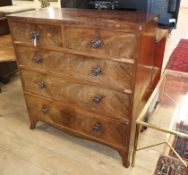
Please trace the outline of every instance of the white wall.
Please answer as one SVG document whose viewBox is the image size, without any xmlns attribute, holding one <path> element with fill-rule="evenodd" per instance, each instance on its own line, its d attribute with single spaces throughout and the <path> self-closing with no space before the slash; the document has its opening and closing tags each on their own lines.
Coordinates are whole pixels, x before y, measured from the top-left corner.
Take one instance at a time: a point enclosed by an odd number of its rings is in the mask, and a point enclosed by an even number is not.
<svg viewBox="0 0 188 175">
<path fill-rule="evenodd" d="M 181 0 L 181 7 L 188 7 L 188 0 Z"/>
<path fill-rule="evenodd" d="M 16 5 L 28 6 L 36 8 L 39 8 L 40 7 L 40 3 L 39 0 L 29 1 L 21 1 L 13 0 L 13 4 Z M 57 1 L 59 2 L 51 2 L 50 5 L 56 7 L 60 7 L 60 0 Z"/>
</svg>

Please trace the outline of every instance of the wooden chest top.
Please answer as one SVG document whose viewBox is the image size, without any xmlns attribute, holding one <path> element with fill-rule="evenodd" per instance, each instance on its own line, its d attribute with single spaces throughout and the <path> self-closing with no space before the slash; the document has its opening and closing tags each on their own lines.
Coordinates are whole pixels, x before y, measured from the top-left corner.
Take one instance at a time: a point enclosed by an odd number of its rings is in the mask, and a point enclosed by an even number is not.
<svg viewBox="0 0 188 175">
<path fill-rule="evenodd" d="M 140 30 L 143 26 L 147 24 L 152 20 L 156 20 L 159 16 L 155 14 L 151 14 L 136 12 L 138 13 L 126 11 L 120 11 L 102 10 L 102 11 L 90 9 L 74 9 L 56 8 L 48 7 L 50 8 L 46 8 L 37 10 L 33 10 L 9 15 L 9 18 L 12 18 L 21 20 L 27 22 L 31 21 L 33 18 L 32 22 L 34 22 L 38 20 L 45 22 L 52 22 L 56 23 L 80 25 L 84 26 L 84 25 L 102 28 L 106 27 L 110 28 L 123 29 L 127 29 L 127 28 L 135 30 Z"/>
</svg>

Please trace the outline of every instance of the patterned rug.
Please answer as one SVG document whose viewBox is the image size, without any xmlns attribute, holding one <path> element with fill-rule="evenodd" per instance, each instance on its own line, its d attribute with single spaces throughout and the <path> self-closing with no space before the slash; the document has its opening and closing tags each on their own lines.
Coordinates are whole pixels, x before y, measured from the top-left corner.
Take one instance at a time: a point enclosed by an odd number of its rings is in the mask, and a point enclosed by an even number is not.
<svg viewBox="0 0 188 175">
<path fill-rule="evenodd" d="M 173 143 L 173 147 L 177 152 L 183 159 L 188 161 L 188 139 L 180 137 L 181 136 L 175 136 L 174 142 Z M 188 134 L 188 126 L 183 124 L 184 123 L 181 123 L 177 125 L 178 130 L 184 133 Z M 170 156 L 175 157 L 177 156 L 172 152 L 174 151 L 170 151 Z"/>
<path fill-rule="evenodd" d="M 166 68 L 169 69 L 178 71 L 187 72 L 188 72 L 188 40 L 186 39 L 181 39 L 181 40 L 178 45 L 173 52 L 170 58 Z"/>
<path fill-rule="evenodd" d="M 156 169 L 154 175 L 187 175 L 186 173 L 186 169 L 184 165 L 178 160 L 170 157 L 164 156 L 160 156 L 159 160 L 158 161 Z"/>
</svg>

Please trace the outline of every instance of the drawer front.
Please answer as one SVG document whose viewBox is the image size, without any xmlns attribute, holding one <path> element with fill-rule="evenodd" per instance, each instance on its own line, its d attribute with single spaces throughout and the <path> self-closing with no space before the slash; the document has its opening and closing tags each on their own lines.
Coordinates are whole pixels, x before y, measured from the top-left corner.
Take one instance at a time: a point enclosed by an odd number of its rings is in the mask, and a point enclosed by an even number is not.
<svg viewBox="0 0 188 175">
<path fill-rule="evenodd" d="M 95 55 L 103 57 L 110 57 L 115 58 L 113 57 L 121 58 L 134 59 L 136 54 L 137 41 L 136 40 L 136 35 L 132 33 L 116 32 L 89 29 L 77 28 L 65 28 L 65 30 L 66 44 L 69 49 L 72 49 L 83 52 L 88 54 Z"/>
<path fill-rule="evenodd" d="M 113 144 L 122 146 L 126 146 L 128 131 L 128 124 L 119 122 L 115 120 L 106 118 L 95 114 L 89 113 L 86 111 L 75 109 L 69 106 L 67 106 L 57 102 L 39 98 L 30 95 L 26 95 L 25 98 L 26 98 L 27 106 L 29 111 L 30 117 L 36 121 L 42 121 L 71 129 L 95 138 L 98 139 L 105 141 L 105 142 Z"/>
<path fill-rule="evenodd" d="M 11 22 L 10 25 L 11 30 L 13 39 L 15 41 L 20 41 L 26 43 L 32 43 L 32 32 L 36 31 L 36 25 L 27 23 L 19 23 Z"/>
<path fill-rule="evenodd" d="M 44 96 L 56 99 L 68 104 L 78 106 L 90 111 L 115 117 L 124 119 L 128 118 L 130 105 L 130 96 L 126 94 L 111 90 L 88 85 L 80 84 L 80 82 L 68 81 L 61 78 L 56 77 L 38 73 L 26 70 L 21 71 L 23 81 L 24 89 L 35 93 Z"/>
<path fill-rule="evenodd" d="M 103 60 L 99 59 L 80 56 L 51 51 L 45 50 L 39 50 L 32 48 L 26 47 L 16 46 L 16 50 L 19 62 L 19 64 L 49 72 L 59 73 L 66 76 L 70 76 L 74 78 L 81 79 L 97 83 L 106 85 L 124 90 L 125 89 L 132 90 L 133 75 L 134 77 L 133 65 L 119 62 Z"/>
<path fill-rule="evenodd" d="M 11 22 L 10 24 L 11 28 L 12 36 L 13 34 L 13 39 L 14 41 L 18 41 L 26 43 L 33 43 L 34 45 L 34 38 L 32 37 L 36 37 L 36 45 L 46 47 L 61 47 L 63 46 L 62 41 L 61 27 L 59 26 L 34 24 L 26 23 L 21 23 Z"/>
</svg>

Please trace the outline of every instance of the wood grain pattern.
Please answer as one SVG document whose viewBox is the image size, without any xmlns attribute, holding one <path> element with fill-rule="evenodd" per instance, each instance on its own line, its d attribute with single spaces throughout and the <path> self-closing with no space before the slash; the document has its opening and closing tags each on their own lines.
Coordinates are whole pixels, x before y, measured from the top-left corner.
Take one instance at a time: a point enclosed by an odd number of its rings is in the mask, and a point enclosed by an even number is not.
<svg viewBox="0 0 188 175">
<path fill-rule="evenodd" d="M 154 23 L 151 23 L 141 32 L 139 36 L 140 44 L 138 48 L 138 53 L 137 66 L 136 79 L 135 84 L 136 82 L 135 89 L 135 101 L 134 103 L 136 107 L 138 103 L 143 100 L 145 101 L 144 97 L 146 92 L 150 87 L 152 78 L 154 63 L 155 49 L 157 28 L 156 23 L 152 22 Z"/>
<path fill-rule="evenodd" d="M 111 31 L 106 31 L 95 29 L 94 29 L 72 28 L 68 27 L 64 30 L 68 48 L 91 54 L 92 55 L 99 55 L 102 57 L 108 56 L 113 58 L 116 57 L 122 58 L 135 59 L 135 55 L 137 46 L 136 35 L 132 33 L 117 32 Z M 102 42 L 100 47 L 98 48 L 93 48 L 92 45 L 92 41 L 96 39 L 98 39 Z"/>
<path fill-rule="evenodd" d="M 123 90 L 127 89 L 131 91 L 133 84 L 133 76 L 134 72 L 133 65 L 124 63 L 107 60 L 102 60 L 90 57 L 79 56 L 60 52 L 56 52 L 47 50 L 37 49 L 26 47 L 16 46 L 17 57 L 20 65 L 22 65 L 36 69 L 46 71 L 46 72 L 57 73 L 70 77 L 76 78 L 80 80 L 88 80 L 86 81 L 94 82 Z M 41 56 L 42 60 L 41 62 L 36 62 L 33 58 L 37 56 Z M 95 69 L 100 69 L 100 73 L 97 75 L 93 75 Z"/>
<path fill-rule="evenodd" d="M 44 25 L 28 23 L 16 23 L 14 22 L 9 24 L 12 29 L 13 40 L 32 44 L 33 43 L 32 38 L 32 32 L 38 32 L 39 34 L 39 40 L 37 44 L 39 46 L 41 45 L 45 47 L 45 46 L 52 47 L 62 47 L 63 45 L 61 35 L 61 28 L 60 26 L 48 25 Z"/>
<path fill-rule="evenodd" d="M 53 47 L 61 47 L 63 46 L 62 39 L 61 27 L 60 26 L 46 25 L 37 25 L 37 31 L 40 35 L 39 43 L 39 47 L 40 45 L 46 47 L 44 46 Z"/>
<path fill-rule="evenodd" d="M 11 31 L 12 36 L 14 41 L 21 41 L 25 43 L 32 43 L 31 33 L 35 31 L 36 31 L 36 25 L 28 23 L 20 23 L 12 22 L 8 25 L 10 25 Z"/>
<path fill-rule="evenodd" d="M 163 64 L 163 60 L 165 51 L 167 36 L 166 33 L 163 33 L 163 38 L 161 35 L 161 40 L 157 40 L 159 41 L 156 43 L 154 62 L 154 73 L 152 78 L 152 82 L 154 82 L 151 84 L 154 84 L 153 88 L 155 87 L 158 82 L 158 81 L 160 78 L 162 69 L 161 69 Z"/>
<path fill-rule="evenodd" d="M 8 18 L 10 20 L 19 20 L 19 22 L 38 22 L 40 19 L 40 23 L 49 24 L 49 23 L 53 24 L 64 25 L 83 26 L 88 27 L 88 26 L 96 28 L 96 26 L 99 28 L 117 30 L 121 30 L 134 32 L 139 31 L 147 24 L 151 22 L 153 20 L 157 20 L 158 15 L 154 14 L 145 13 L 137 12 L 138 13 L 127 11 L 119 11 L 103 10 L 103 11 L 87 9 L 72 9 L 64 8 L 62 9 L 49 7 L 51 8 L 46 8 L 37 10 L 33 10 L 9 15 Z"/>
<path fill-rule="evenodd" d="M 113 117 L 122 119 L 124 120 L 128 118 L 129 112 L 130 97 L 129 95 L 110 90 L 101 88 L 94 86 L 86 85 L 74 82 L 69 81 L 56 77 L 38 73 L 22 69 L 21 73 L 23 80 L 24 89 L 35 93 L 44 96 L 54 98 L 65 103 L 81 107 L 87 110 L 91 110 L 91 111 Z M 93 98 L 100 96 L 99 102 L 95 102 Z M 46 87 L 41 87 L 40 83 L 44 83 Z"/>
<path fill-rule="evenodd" d="M 157 15 L 131 12 L 66 9 L 54 9 L 52 8 L 15 14 L 8 17 L 10 26 L 15 25 L 15 29 L 11 29 L 18 59 L 22 82 L 25 93 L 36 97 L 31 100 L 27 100 L 31 123 L 31 128 L 35 128 L 36 122 L 40 119 L 70 134 L 101 142 L 111 146 L 117 149 L 123 159 L 123 165 L 128 167 L 132 149 L 132 145 L 134 138 L 135 124 L 138 113 L 142 108 L 149 95 L 150 87 L 154 87 L 153 82 L 155 61 L 156 41 Z M 27 40 L 31 29 L 26 29 L 30 26 L 36 26 L 36 31 L 40 31 L 42 37 L 38 47 L 34 48 Z M 20 24 L 28 23 L 23 34 L 24 39 L 19 42 L 14 38 L 15 33 L 21 39 L 21 35 L 16 30 L 16 22 L 18 25 L 18 29 Z M 97 131 L 102 131 L 99 124 L 103 124 L 104 131 L 100 134 L 96 135 L 92 135 L 91 130 L 87 129 L 92 127 Z M 43 60 L 39 63 L 33 62 L 34 56 L 41 56 Z M 94 68 L 101 68 L 96 71 L 97 76 L 90 75 Z M 49 113 L 49 116 L 45 114 L 40 115 L 41 109 L 41 105 L 44 105 L 43 113 Z M 51 109 L 45 108 L 47 105 Z M 42 98 L 46 100 L 39 100 Z M 78 125 L 84 127 L 77 127 Z"/>
<path fill-rule="evenodd" d="M 130 134 L 131 132 L 130 141 L 130 147 L 132 147 L 133 146 L 134 138 L 136 123 L 136 119 L 146 103 L 148 99 L 151 94 L 151 87 L 153 88 L 154 87 L 152 83 L 152 78 L 154 71 L 154 61 L 156 42 L 157 26 L 156 22 L 152 21 L 151 23 L 147 25 L 139 35 L 139 45 L 138 50 L 137 67 L 135 83 L 135 87 L 133 103 L 134 105 L 132 111 L 132 124 Z"/>
<path fill-rule="evenodd" d="M 58 102 L 37 97 L 26 94 L 25 97 L 30 115 L 32 119 L 35 124 L 39 121 L 43 121 L 51 124 L 55 124 L 63 127 L 69 128 L 76 131 L 87 135 L 97 139 L 102 140 L 113 145 L 120 147 L 126 146 L 127 140 L 127 124 L 110 119 L 107 119 L 104 117 L 78 109 L 76 109 Z M 102 126 L 101 127 L 98 131 L 94 129 L 94 128 L 96 124 L 100 124 Z M 44 108 L 48 109 L 44 112 Z"/>
</svg>

